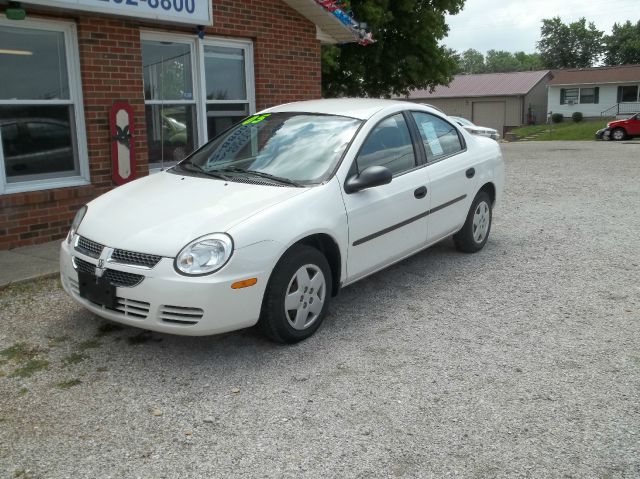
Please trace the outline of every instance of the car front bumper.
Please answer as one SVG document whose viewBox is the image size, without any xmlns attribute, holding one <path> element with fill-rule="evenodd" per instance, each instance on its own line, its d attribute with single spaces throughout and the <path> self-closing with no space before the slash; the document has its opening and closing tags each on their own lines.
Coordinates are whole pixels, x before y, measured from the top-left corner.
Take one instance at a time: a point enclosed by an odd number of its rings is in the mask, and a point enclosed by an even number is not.
<svg viewBox="0 0 640 479">
<path fill-rule="evenodd" d="M 78 303 L 95 314 L 106 319 L 139 328 L 177 335 L 199 336 L 216 334 L 252 326 L 258 321 L 264 292 L 274 263 L 278 248 L 274 242 L 264 241 L 235 251 L 230 261 L 219 271 L 210 275 L 197 277 L 183 276 L 174 270 L 173 258 L 164 258 L 152 269 L 109 263 L 105 267 L 119 272 L 144 276 L 140 283 L 132 287 L 116 287 L 116 306 L 114 310 L 92 302 L 80 296 L 78 275 L 73 258 L 96 265 L 98 260 L 83 254 L 64 241 L 60 251 L 60 271 L 62 284 L 67 293 Z M 258 278 L 254 286 L 232 290 L 231 284 L 250 278 Z"/>
<path fill-rule="evenodd" d="M 603 140 L 608 140 L 610 136 L 611 130 L 609 127 L 598 130 L 595 135 L 596 139 Z"/>
</svg>

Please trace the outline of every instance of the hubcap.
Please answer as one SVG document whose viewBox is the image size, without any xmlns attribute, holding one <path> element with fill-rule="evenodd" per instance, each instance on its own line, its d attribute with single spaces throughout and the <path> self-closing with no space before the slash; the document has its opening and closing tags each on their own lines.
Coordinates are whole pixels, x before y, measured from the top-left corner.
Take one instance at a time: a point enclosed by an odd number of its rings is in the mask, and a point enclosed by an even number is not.
<svg viewBox="0 0 640 479">
<path fill-rule="evenodd" d="M 285 313 L 287 320 L 292 327 L 297 330 L 304 330 L 313 324 L 318 318 L 323 308 L 326 297 L 326 282 L 322 270 L 315 265 L 311 264 L 307 264 L 298 269 L 290 281 L 286 291 L 285 304 Z"/>
<path fill-rule="evenodd" d="M 624 133 L 620 130 L 615 130 L 613 133 L 613 135 L 614 139 L 618 140 L 622 140 L 624 137 Z"/>
<path fill-rule="evenodd" d="M 473 237 L 475 242 L 479 244 L 483 242 L 486 237 L 489 228 L 490 220 L 490 209 L 489 205 L 485 201 L 481 201 L 477 206 L 474 213 L 473 224 Z"/>
</svg>

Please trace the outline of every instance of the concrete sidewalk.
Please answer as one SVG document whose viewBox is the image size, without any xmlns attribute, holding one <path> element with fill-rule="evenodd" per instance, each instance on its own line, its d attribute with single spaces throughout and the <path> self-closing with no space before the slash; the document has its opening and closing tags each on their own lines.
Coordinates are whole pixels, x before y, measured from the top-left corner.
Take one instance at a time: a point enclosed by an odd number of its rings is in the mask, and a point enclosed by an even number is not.
<svg viewBox="0 0 640 479">
<path fill-rule="evenodd" d="M 59 273 L 59 263 L 58 259 L 61 240 L 57 240 L 52 242 L 36 245 L 18 248 L 6 251 L 0 251 L 0 289 L 12 283 L 17 283 L 49 276 L 53 276 Z"/>
</svg>

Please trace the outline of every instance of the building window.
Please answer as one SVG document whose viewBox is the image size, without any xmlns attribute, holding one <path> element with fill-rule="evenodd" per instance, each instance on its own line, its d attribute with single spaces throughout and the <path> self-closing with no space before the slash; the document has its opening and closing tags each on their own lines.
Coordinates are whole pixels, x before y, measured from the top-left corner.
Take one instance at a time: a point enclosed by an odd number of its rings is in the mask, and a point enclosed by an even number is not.
<svg viewBox="0 0 640 479">
<path fill-rule="evenodd" d="M 144 77 L 147 134 L 149 153 L 149 165 L 152 170 L 170 166 L 183 159 L 186 155 L 212 138 L 255 111 L 252 43 L 248 41 L 213 39 L 197 40 L 187 36 L 145 32 L 141 36 Z"/>
<path fill-rule="evenodd" d="M 194 63 L 193 56 L 194 46 L 192 41 L 172 41 L 168 38 L 156 39 L 147 37 L 142 39 L 142 50 L 147 138 L 149 154 L 149 168 L 154 169 L 170 166 L 182 159 L 198 145 L 196 88 L 194 86 Z"/>
<path fill-rule="evenodd" d="M 204 88 L 206 119 L 206 128 L 208 139 L 213 138 L 243 118 L 249 115 L 253 110 L 253 71 L 251 47 L 251 42 L 227 42 L 226 41 L 204 41 L 202 48 L 204 79 Z"/>
<path fill-rule="evenodd" d="M 639 91 L 638 85 L 634 85 L 630 86 L 618 86 L 618 103 L 623 102 L 635 102 L 639 101 L 638 95 Z"/>
<path fill-rule="evenodd" d="M 580 104 L 595 104 L 599 103 L 599 87 L 595 87 L 591 88 L 580 88 Z"/>
<path fill-rule="evenodd" d="M 74 24 L 60 22 L 27 20 L 18 25 L 0 19 L 0 70 L 2 74 L 2 86 L 0 90 L 0 194 L 77 185 L 88 183 L 88 166 L 84 122 L 80 89 L 78 50 Z"/>
<path fill-rule="evenodd" d="M 569 89 L 561 89 L 561 99 L 560 104 L 566 104 L 572 105 L 578 103 L 579 95 L 579 88 L 573 88 Z"/>
</svg>

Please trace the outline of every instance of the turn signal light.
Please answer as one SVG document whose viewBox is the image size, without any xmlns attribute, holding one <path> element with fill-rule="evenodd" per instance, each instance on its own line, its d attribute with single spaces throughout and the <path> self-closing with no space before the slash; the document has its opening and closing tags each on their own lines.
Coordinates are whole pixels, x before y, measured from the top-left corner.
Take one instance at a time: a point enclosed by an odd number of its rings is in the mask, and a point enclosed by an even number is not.
<svg viewBox="0 0 640 479">
<path fill-rule="evenodd" d="M 232 284 L 231 287 L 233 289 L 240 289 L 250 287 L 256 284 L 257 282 L 257 278 L 252 278 L 240 281 L 239 281 Z"/>
</svg>

